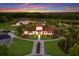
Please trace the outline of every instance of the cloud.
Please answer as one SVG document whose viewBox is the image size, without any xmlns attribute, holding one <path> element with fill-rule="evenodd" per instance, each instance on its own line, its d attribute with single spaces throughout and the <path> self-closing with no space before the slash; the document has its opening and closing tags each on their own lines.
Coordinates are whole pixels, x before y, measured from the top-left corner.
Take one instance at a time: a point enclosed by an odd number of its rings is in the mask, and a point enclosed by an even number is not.
<svg viewBox="0 0 79 59">
<path fill-rule="evenodd" d="M 6 8 L 8 7 L 4 8 L 0 8 L 0 12 L 79 12 L 79 8 L 77 7 L 72 7 L 66 6 L 61 10 L 56 10 L 49 8 L 51 9 L 48 9 L 50 5 L 57 5 L 55 6 L 59 5 L 63 5 L 61 4 L 51 4 L 53 3 L 45 5 L 43 4 L 34 4 L 26 3 L 22 3 L 24 4 L 19 4 L 18 8 Z M 46 9 L 46 10 L 45 11 L 45 9 Z"/>
<path fill-rule="evenodd" d="M 16 8 L 0 8 L 0 12 L 6 12 L 12 10 L 16 10 Z"/>
<path fill-rule="evenodd" d="M 36 5 L 28 3 L 29 4 L 21 4 L 20 7 L 22 8 L 33 9 L 45 8 L 49 7 L 48 6 L 40 5 Z"/>
<path fill-rule="evenodd" d="M 64 11 L 69 12 L 79 12 L 79 8 L 77 7 L 66 7 L 65 6 Z"/>
<path fill-rule="evenodd" d="M 25 8 L 21 9 L 11 8 L 0 8 L 0 12 L 26 12 L 28 10 Z"/>
<path fill-rule="evenodd" d="M 21 4 L 16 8 L 0 8 L 0 12 L 26 12 L 31 10 L 35 10 L 43 8 L 47 8 L 48 6 L 35 5 L 34 4 L 24 3 L 25 4 Z"/>
<path fill-rule="evenodd" d="M 24 4 L 20 4 L 20 6 L 26 6 L 30 4 L 31 3 L 22 3 Z"/>
</svg>

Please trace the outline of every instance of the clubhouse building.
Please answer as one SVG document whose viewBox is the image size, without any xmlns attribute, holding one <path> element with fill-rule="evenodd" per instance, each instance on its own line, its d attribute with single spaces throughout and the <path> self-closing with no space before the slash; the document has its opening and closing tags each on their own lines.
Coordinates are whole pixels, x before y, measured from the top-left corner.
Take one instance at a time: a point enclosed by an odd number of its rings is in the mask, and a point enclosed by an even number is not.
<svg viewBox="0 0 79 59">
<path fill-rule="evenodd" d="M 45 27 L 44 25 L 40 24 L 35 24 L 37 25 L 30 30 L 26 30 L 24 31 L 24 35 L 52 35 L 53 34 L 53 30 L 52 27 Z"/>
</svg>

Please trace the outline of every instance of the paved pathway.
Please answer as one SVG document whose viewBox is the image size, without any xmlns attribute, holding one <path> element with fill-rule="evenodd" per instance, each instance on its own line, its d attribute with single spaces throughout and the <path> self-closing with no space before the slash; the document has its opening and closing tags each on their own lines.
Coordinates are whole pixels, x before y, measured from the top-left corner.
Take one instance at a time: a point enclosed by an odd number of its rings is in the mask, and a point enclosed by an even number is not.
<svg viewBox="0 0 79 59">
<path fill-rule="evenodd" d="M 32 50 L 31 56 L 44 56 L 45 55 L 44 46 L 44 41 L 42 40 L 40 40 L 40 35 L 38 35 L 38 39 L 34 41 L 34 44 Z M 40 53 L 39 54 L 37 53 L 36 52 L 38 42 L 40 42 Z"/>
<path fill-rule="evenodd" d="M 43 40 L 45 42 L 46 41 L 50 41 L 61 40 L 65 39 L 65 37 L 61 37 L 56 39 L 55 39 Z"/>
<path fill-rule="evenodd" d="M 44 46 L 44 41 L 42 40 L 37 40 L 33 42 L 35 43 L 34 44 L 32 49 L 32 53 L 29 55 L 34 56 L 36 55 L 37 56 L 44 56 L 45 55 Z M 38 42 L 40 42 L 40 53 L 38 54 L 36 53 L 37 45 Z"/>
</svg>

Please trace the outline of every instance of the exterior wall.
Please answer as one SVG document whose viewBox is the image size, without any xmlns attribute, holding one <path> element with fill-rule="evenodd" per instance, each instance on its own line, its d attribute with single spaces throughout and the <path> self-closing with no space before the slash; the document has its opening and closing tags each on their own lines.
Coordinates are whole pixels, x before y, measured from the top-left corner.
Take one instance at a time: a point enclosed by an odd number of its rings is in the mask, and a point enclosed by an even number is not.
<svg viewBox="0 0 79 59">
<path fill-rule="evenodd" d="M 24 31 L 24 34 L 27 35 L 38 35 L 40 33 L 37 31 L 31 31 L 33 32 Z M 52 32 L 45 31 L 41 31 L 40 34 L 41 35 L 52 35 Z"/>
<path fill-rule="evenodd" d="M 36 26 L 36 30 L 43 30 L 43 27 L 39 27 L 41 26 L 37 27 Z"/>
<path fill-rule="evenodd" d="M 52 32 L 44 31 L 43 34 L 46 35 L 52 35 Z"/>
<path fill-rule="evenodd" d="M 28 32 L 29 31 L 24 31 L 24 35 L 25 33 L 27 36 Z"/>
<path fill-rule="evenodd" d="M 38 31 L 34 31 L 32 32 L 34 35 L 38 35 L 39 33 Z M 43 31 L 41 31 L 40 34 L 42 35 L 43 33 Z"/>
<path fill-rule="evenodd" d="M 19 23 L 26 24 L 27 24 L 31 21 L 20 21 L 18 22 L 14 25 L 18 26 L 22 25 Z"/>
<path fill-rule="evenodd" d="M 36 31 L 31 31 L 33 32 L 29 32 L 29 35 L 37 35 L 39 33 Z"/>
<path fill-rule="evenodd" d="M 16 24 L 10 25 L 13 26 L 20 26 L 21 24 L 19 23 L 26 24 L 24 25 L 31 23 L 35 23 L 37 21 L 33 21 L 26 20 L 22 21 L 18 21 Z"/>
<path fill-rule="evenodd" d="M 35 35 L 33 33 L 29 33 L 29 35 Z"/>
<path fill-rule="evenodd" d="M 40 34 L 43 35 L 43 31 L 42 30 Z"/>
</svg>

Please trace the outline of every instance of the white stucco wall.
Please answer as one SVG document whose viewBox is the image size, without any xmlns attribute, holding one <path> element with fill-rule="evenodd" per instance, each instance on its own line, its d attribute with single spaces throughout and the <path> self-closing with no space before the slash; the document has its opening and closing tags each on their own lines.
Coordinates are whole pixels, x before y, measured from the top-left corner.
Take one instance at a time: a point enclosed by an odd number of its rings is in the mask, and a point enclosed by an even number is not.
<svg viewBox="0 0 79 59">
<path fill-rule="evenodd" d="M 24 31 L 24 34 L 28 34 L 28 31 Z"/>
</svg>

